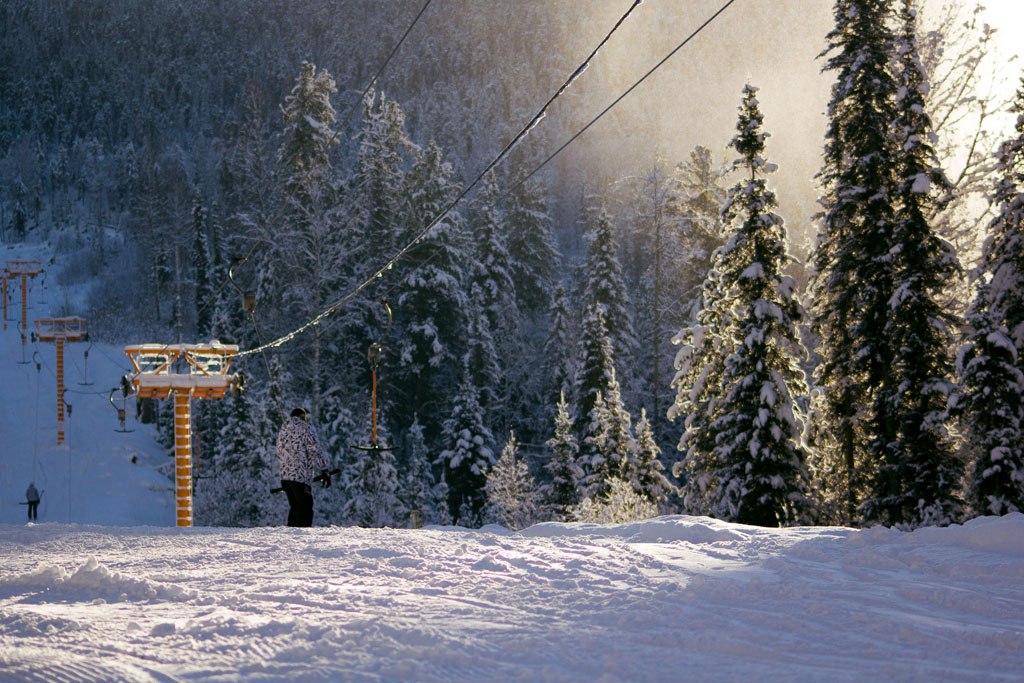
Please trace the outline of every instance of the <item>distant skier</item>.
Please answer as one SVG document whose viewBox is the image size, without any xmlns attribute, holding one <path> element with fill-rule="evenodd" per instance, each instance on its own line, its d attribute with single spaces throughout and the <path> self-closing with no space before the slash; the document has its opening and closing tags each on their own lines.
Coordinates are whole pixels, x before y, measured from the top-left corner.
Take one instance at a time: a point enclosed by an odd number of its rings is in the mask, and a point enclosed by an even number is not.
<svg viewBox="0 0 1024 683">
<path fill-rule="evenodd" d="M 281 479 L 281 486 L 287 496 L 290 507 L 287 524 L 293 527 L 311 527 L 313 519 L 313 507 L 312 484 L 314 480 L 322 482 L 325 487 L 331 486 L 331 479 L 315 429 L 308 424 L 306 409 L 296 407 L 281 428 L 276 441 L 276 447 Z"/>
<path fill-rule="evenodd" d="M 28 518 L 31 522 L 37 519 L 38 509 L 38 505 L 40 501 L 40 493 L 31 481 L 26 491 L 26 499 L 28 507 Z"/>
</svg>

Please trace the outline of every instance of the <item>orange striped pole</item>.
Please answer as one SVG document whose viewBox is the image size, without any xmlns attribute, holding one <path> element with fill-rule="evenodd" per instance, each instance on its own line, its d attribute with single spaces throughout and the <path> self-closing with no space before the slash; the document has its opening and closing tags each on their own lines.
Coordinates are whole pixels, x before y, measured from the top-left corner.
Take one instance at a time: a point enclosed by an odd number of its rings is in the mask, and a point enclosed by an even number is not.
<svg viewBox="0 0 1024 683">
<path fill-rule="evenodd" d="M 175 470 L 176 487 L 175 491 L 177 527 L 192 527 L 192 458 L 190 416 L 190 393 L 185 390 L 174 391 Z"/>
<path fill-rule="evenodd" d="M 21 324 L 22 336 L 21 338 L 23 350 L 26 344 L 26 338 L 28 333 L 27 322 L 27 275 L 24 273 L 21 274 L 21 297 L 22 309 Z"/>
<path fill-rule="evenodd" d="M 64 424 L 64 416 L 65 416 L 63 395 L 64 391 L 64 338 L 58 335 L 55 340 L 56 348 L 56 363 L 57 409 L 57 445 L 63 444 L 65 439 Z"/>
</svg>

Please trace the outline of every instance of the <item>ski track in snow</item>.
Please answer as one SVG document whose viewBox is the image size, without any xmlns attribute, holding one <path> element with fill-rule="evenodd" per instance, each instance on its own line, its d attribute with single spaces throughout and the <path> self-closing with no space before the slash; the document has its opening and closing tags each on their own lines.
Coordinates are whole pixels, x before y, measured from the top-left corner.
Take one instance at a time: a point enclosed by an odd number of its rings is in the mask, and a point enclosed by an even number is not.
<svg viewBox="0 0 1024 683">
<path fill-rule="evenodd" d="M 966 526 L 904 533 L 883 529 L 762 529 L 682 516 L 620 526 L 542 524 L 516 534 L 495 526 L 482 529 L 371 530 L 354 528 L 173 529 L 41 525 L 0 528 L 0 680 L 263 680 L 470 681 L 783 680 L 1018 681 L 1024 664 L 1024 514 L 971 521 Z"/>
</svg>

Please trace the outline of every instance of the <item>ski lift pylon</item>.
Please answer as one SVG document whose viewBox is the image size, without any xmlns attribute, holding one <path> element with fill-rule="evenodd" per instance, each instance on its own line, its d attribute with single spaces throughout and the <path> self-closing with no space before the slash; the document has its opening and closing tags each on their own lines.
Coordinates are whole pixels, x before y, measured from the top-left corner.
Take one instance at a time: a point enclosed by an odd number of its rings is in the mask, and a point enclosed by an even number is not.
<svg viewBox="0 0 1024 683">
<path fill-rule="evenodd" d="M 140 398 L 174 398 L 176 526 L 192 527 L 192 484 L 193 480 L 191 406 L 191 398 L 209 399 L 222 398 L 233 386 L 233 377 L 227 374 L 233 357 L 238 353 L 239 346 L 214 341 L 208 344 L 141 344 L 124 347 L 135 371 L 129 380 Z"/>
<path fill-rule="evenodd" d="M 383 358 L 383 346 L 381 341 L 374 341 L 368 348 L 367 356 L 371 369 L 371 431 L 372 443 L 367 446 L 354 446 L 359 450 L 374 452 L 392 450 L 392 447 L 381 447 L 378 442 L 377 425 L 377 371 L 380 363 Z M 385 300 L 381 302 L 387 313 L 387 325 L 383 339 L 389 332 L 392 321 L 392 312 L 389 303 Z"/>
</svg>

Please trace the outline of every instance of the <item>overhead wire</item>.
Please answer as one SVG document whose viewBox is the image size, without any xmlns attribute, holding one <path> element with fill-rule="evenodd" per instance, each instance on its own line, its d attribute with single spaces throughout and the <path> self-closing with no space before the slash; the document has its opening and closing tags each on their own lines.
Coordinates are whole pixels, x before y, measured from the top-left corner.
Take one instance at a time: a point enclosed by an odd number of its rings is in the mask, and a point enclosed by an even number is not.
<svg viewBox="0 0 1024 683">
<path fill-rule="evenodd" d="M 514 184 L 511 189 L 517 188 L 534 176 L 571 144 L 583 134 L 655 72 L 729 8 L 737 0 L 727 0 L 718 10 L 692 32 L 663 58 L 606 107 L 596 116 L 525 176 Z"/>
<path fill-rule="evenodd" d="M 353 299 L 398 262 L 406 255 L 461 202 L 488 173 L 506 158 L 509 154 L 540 122 L 546 115 L 549 108 L 587 69 L 591 62 L 619 28 L 628 19 L 643 0 L 634 0 L 630 6 L 587 57 L 571 74 L 522 129 L 505 146 L 493 160 L 412 239 L 391 258 L 347 294 L 329 305 L 316 316 L 301 326 L 282 336 L 264 345 L 237 353 L 240 357 L 263 351 L 283 345 L 308 330 L 318 325 L 326 318 Z"/>
</svg>

